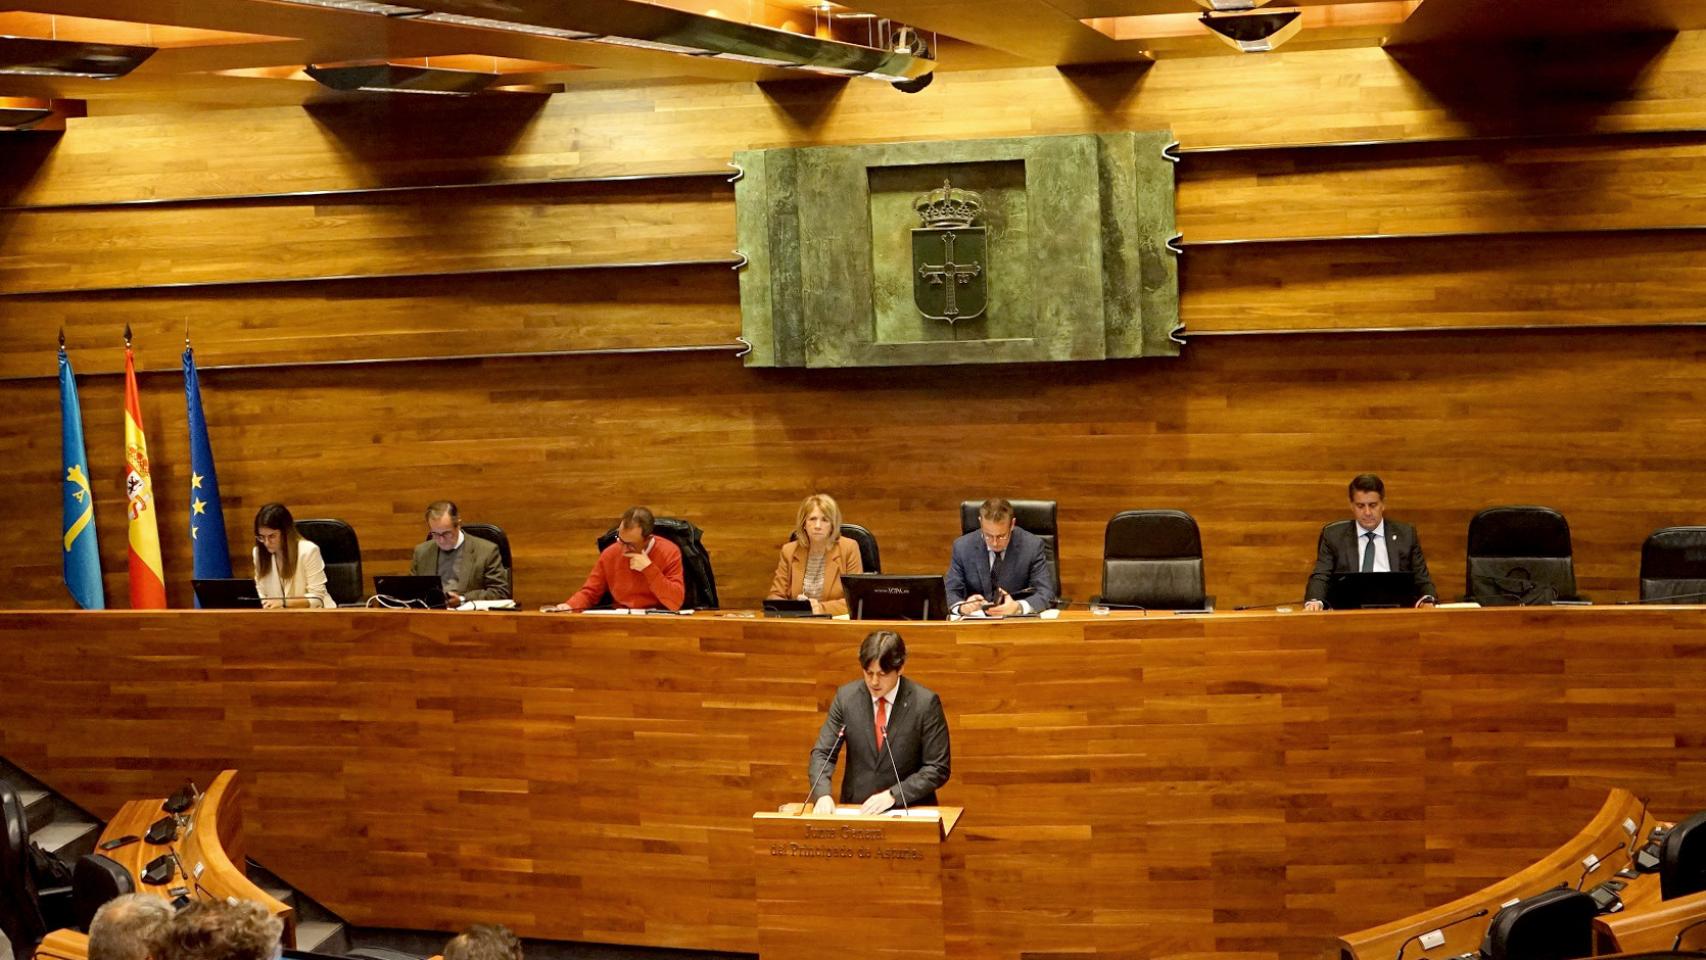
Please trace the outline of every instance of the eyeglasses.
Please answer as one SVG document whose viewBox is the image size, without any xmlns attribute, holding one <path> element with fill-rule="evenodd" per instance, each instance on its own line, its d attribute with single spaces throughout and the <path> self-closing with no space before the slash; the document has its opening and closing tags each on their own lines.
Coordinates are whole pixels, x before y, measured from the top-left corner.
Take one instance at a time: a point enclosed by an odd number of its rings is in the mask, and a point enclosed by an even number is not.
<svg viewBox="0 0 1706 960">
<path fill-rule="evenodd" d="M 1012 536 L 1011 531 L 996 535 L 985 533 L 982 535 L 985 542 L 991 545 L 996 545 L 1007 542 Z"/>
<path fill-rule="evenodd" d="M 429 536 L 436 540 L 453 540 L 457 535 L 459 531 L 455 526 L 450 529 L 443 531 L 433 531 L 429 530 Z"/>
</svg>

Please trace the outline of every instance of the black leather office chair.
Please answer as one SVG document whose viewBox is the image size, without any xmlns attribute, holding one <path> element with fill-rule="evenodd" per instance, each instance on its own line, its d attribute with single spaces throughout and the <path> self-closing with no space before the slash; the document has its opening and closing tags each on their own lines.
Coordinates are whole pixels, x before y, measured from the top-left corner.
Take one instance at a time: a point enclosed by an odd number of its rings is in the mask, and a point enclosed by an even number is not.
<svg viewBox="0 0 1706 960">
<path fill-rule="evenodd" d="M 1660 529 L 1649 536 L 1643 544 L 1639 577 L 1640 600 L 1656 602 L 1673 598 L 1682 603 L 1706 603 L 1706 526 L 1678 526 Z"/>
<path fill-rule="evenodd" d="M 863 573 L 880 573 L 880 554 L 877 539 L 868 529 L 856 524 L 844 523 L 840 527 L 840 535 L 856 543 L 859 549 Z M 794 531 L 789 537 L 790 543 L 798 539 L 798 531 Z"/>
<path fill-rule="evenodd" d="M 325 565 L 328 591 L 335 603 L 341 606 L 362 604 L 365 597 L 360 546 L 355 531 L 348 523 L 340 519 L 317 518 L 296 520 L 296 528 L 302 537 L 315 543 L 320 549 Z"/>
<path fill-rule="evenodd" d="M 511 597 L 515 595 L 514 588 L 515 574 L 509 541 L 506 534 L 500 526 L 488 523 L 464 523 L 461 528 L 466 535 L 475 536 L 495 544 L 499 548 L 501 562 L 510 575 Z"/>
<path fill-rule="evenodd" d="M 28 822 L 25 808 L 16 790 L 8 783 L 0 780 L 0 850 L 0 932 L 4 933 L 17 957 L 29 957 L 47 930 L 30 864 Z"/>
<path fill-rule="evenodd" d="M 1015 512 L 1016 525 L 1043 539 L 1047 558 L 1052 572 L 1054 593 L 1057 598 L 1061 598 L 1061 583 L 1058 535 L 1057 500 L 1009 500 Z M 963 500 L 960 510 L 963 535 L 980 529 L 978 510 L 983 501 Z"/>
<path fill-rule="evenodd" d="M 671 517 L 655 517 L 654 534 L 669 540 L 681 549 L 685 592 L 683 608 L 712 609 L 719 607 L 715 581 L 709 556 L 702 543 L 702 530 L 688 521 Z M 614 526 L 596 540 L 601 552 L 618 539 L 618 529 Z M 614 602 L 607 592 L 597 605 L 608 606 Z"/>
<path fill-rule="evenodd" d="M 1567 521 L 1560 512 L 1544 506 L 1499 506 L 1481 511 L 1469 522 L 1466 577 L 1466 599 L 1488 604 L 1507 604 L 1581 599 L 1576 591 L 1570 533 Z"/>
<path fill-rule="evenodd" d="M 1198 525 L 1188 513 L 1170 509 L 1122 511 L 1110 520 L 1105 531 L 1101 595 L 1091 602 L 1160 609 L 1213 610 L 1212 598 L 1206 595 L 1203 554 Z"/>
<path fill-rule="evenodd" d="M 1524 899 L 1500 910 L 1489 926 L 1479 951 L 1482 960 L 1570 960 L 1590 956 L 1593 951 L 1593 921 L 1598 908 L 1589 894 L 1566 888 L 1555 888 Z"/>
<path fill-rule="evenodd" d="M 1665 835 L 1660 845 L 1659 874 L 1662 900 L 1669 900 L 1706 890 L 1706 812 L 1699 812 L 1675 824 Z"/>
<path fill-rule="evenodd" d="M 136 892 L 133 877 L 124 866 L 100 853 L 81 856 L 73 868 L 74 926 L 86 933 L 97 910 L 106 903 L 121 895 Z"/>
</svg>

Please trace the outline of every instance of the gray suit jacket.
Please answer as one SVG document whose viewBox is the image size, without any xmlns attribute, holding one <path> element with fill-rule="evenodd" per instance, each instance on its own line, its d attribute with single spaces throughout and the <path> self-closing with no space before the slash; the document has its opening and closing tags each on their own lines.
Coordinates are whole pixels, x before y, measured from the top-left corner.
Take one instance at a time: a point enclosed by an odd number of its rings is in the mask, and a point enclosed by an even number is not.
<svg viewBox="0 0 1706 960">
<path fill-rule="evenodd" d="M 1361 554 L 1359 539 L 1362 532 L 1354 520 L 1339 520 L 1323 526 L 1318 545 L 1318 559 L 1307 586 L 1305 599 L 1325 601 L 1330 574 L 1354 572 L 1360 570 Z M 1437 589 L 1432 581 L 1414 526 L 1385 518 L 1386 548 L 1392 571 L 1413 573 L 1417 592 L 1423 596 L 1437 597 Z"/>
<path fill-rule="evenodd" d="M 1035 592 L 1026 598 L 1032 610 L 1039 611 L 1051 608 L 1056 600 L 1052 574 L 1043 540 L 1016 525 L 1007 547 L 1000 584 L 992 584 L 988 548 L 979 530 L 975 530 L 954 541 L 950 566 L 945 577 L 946 597 L 950 610 L 968 597 L 979 594 L 992 602 L 996 600 L 995 586 L 1000 586 L 1013 595 L 1029 587 Z"/>
<path fill-rule="evenodd" d="M 846 768 L 840 791 L 840 804 L 860 804 L 872 795 L 896 785 L 895 770 L 900 772 L 900 789 L 895 792 L 896 806 L 907 805 L 937 805 L 936 790 L 948 781 L 950 774 L 949 732 L 938 695 L 902 676 L 888 718 L 885 749 L 877 750 L 873 701 L 862 679 L 839 687 L 811 753 L 808 776 L 813 788 L 809 803 L 828 793 L 835 763 L 831 755 L 839 731 L 845 729 Z"/>
<path fill-rule="evenodd" d="M 510 572 L 504 566 L 497 545 L 480 537 L 465 533 L 461 553 L 457 560 L 456 579 L 463 589 L 457 591 L 465 600 L 498 600 L 511 598 Z M 418 576 L 437 576 L 440 550 L 430 538 L 414 549 L 410 574 Z"/>
</svg>

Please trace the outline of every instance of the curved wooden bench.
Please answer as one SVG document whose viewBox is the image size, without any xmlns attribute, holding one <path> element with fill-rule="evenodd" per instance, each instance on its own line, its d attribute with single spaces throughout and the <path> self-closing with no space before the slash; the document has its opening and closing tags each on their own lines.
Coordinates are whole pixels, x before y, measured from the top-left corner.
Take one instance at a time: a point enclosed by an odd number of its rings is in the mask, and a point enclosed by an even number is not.
<svg viewBox="0 0 1706 960">
<path fill-rule="evenodd" d="M 1344 936 L 1339 939 L 1341 960 L 1394 960 L 1403 948 L 1406 958 L 1454 956 L 1475 951 L 1492 920 L 1503 905 L 1563 884 L 1587 890 L 1629 864 L 1633 847 L 1637 848 L 1658 821 L 1647 812 L 1645 803 L 1629 791 L 1615 788 L 1589 824 L 1568 842 L 1518 874 L 1439 907 Z M 1648 874 L 1629 881 L 1621 895 L 1626 905 L 1642 905 L 1659 901 L 1658 875 Z M 1437 929 L 1444 941 L 1428 950 L 1410 941 Z M 1596 857 L 1597 865 L 1583 876 L 1588 857 Z"/>
<path fill-rule="evenodd" d="M 188 822 L 176 844 L 176 852 L 189 879 L 176 872 L 167 884 L 149 885 L 142 882 L 142 872 L 148 862 L 173 850 L 174 844 L 150 844 L 145 839 L 105 853 L 130 871 L 138 891 L 169 898 L 171 889 L 186 886 L 192 899 L 233 897 L 258 902 L 284 923 L 283 943 L 287 947 L 295 947 L 296 911 L 251 882 L 238 864 L 245 864 L 241 791 L 235 770 L 222 771 L 186 815 Z M 109 822 L 101 837 L 101 842 L 128 835 L 145 836 L 149 825 L 165 815 L 162 798 L 126 802 Z"/>
</svg>

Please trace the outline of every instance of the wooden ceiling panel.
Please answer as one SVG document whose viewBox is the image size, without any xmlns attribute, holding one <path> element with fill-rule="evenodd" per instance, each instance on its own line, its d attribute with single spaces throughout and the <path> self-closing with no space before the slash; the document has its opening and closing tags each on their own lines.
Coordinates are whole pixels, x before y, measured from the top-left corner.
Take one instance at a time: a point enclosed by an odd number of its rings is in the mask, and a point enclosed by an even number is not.
<svg viewBox="0 0 1706 960">
<path fill-rule="evenodd" d="M 1706 28 L 1706 3 L 1694 0 L 1480 0 L 1427 0 L 1391 39 L 1392 44 L 1417 44 L 1437 42 L 1497 42 L 1522 39 L 1681 31 Z"/>
</svg>

